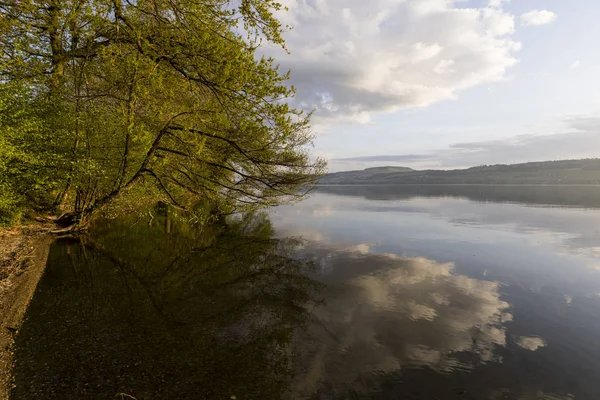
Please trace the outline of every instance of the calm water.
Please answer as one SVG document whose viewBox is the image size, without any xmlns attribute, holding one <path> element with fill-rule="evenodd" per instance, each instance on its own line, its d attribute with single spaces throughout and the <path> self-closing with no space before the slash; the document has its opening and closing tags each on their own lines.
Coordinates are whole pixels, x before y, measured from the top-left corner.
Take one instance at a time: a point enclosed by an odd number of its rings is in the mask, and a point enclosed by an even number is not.
<svg viewBox="0 0 600 400">
<path fill-rule="evenodd" d="M 175 215 L 159 215 L 152 223 L 132 217 L 98 223 L 89 238 L 57 242 L 17 339 L 14 399 L 136 398 L 141 399 L 562 399 L 600 400 L 600 187 L 340 187 L 322 187 L 303 203 L 276 209 L 267 217 L 239 219 L 225 224 L 190 224 Z"/>
</svg>

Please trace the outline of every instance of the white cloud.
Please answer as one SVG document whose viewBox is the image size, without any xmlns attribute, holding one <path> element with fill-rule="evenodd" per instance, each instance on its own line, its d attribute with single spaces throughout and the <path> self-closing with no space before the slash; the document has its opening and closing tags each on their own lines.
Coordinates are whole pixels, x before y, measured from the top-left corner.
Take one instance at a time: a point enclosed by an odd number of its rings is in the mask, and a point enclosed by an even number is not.
<svg viewBox="0 0 600 400">
<path fill-rule="evenodd" d="M 534 26 L 545 25 L 553 22 L 557 19 L 557 15 L 551 11 L 545 10 L 532 10 L 525 13 L 520 16 L 520 21 L 523 26 Z"/>
<path fill-rule="evenodd" d="M 510 2 L 510 0 L 490 0 L 488 4 L 490 8 L 491 7 L 494 8 L 502 7 L 503 5 L 504 4 Z"/>
<path fill-rule="evenodd" d="M 285 56 L 273 49 L 264 50 L 271 55 L 275 55 L 284 70 L 291 69 L 291 79 L 297 90 L 296 105 L 310 109 L 317 107 L 317 119 L 321 122 L 346 120 L 364 123 L 369 121 L 372 113 L 393 111 L 404 108 L 421 107 L 455 97 L 457 91 L 483 83 L 504 79 L 505 71 L 516 63 L 515 53 L 520 50 L 520 44 L 511 38 L 514 31 L 514 16 L 502 9 L 502 2 L 494 1 L 492 5 L 475 8 L 456 7 L 451 0 L 375 0 L 367 2 L 363 0 L 285 0 L 284 4 L 291 10 L 280 16 L 284 22 L 295 27 L 285 36 L 291 55 Z"/>
<path fill-rule="evenodd" d="M 576 60 L 578 61 L 573 62 L 570 67 L 570 69 L 575 69 L 579 68 L 581 64 L 580 61 Z"/>
</svg>

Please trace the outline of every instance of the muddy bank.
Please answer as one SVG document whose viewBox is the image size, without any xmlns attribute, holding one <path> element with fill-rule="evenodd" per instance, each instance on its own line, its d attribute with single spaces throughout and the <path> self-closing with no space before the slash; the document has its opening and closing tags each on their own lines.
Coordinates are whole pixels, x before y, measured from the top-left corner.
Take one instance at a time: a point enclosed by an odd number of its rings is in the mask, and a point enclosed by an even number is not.
<svg viewBox="0 0 600 400">
<path fill-rule="evenodd" d="M 39 227 L 28 227 L 11 230 L 0 230 L 0 400 L 7 400 L 11 384 L 12 356 L 12 347 L 14 338 L 17 333 L 23 319 L 26 310 L 45 267 L 50 245 L 54 237 L 44 233 Z"/>
</svg>

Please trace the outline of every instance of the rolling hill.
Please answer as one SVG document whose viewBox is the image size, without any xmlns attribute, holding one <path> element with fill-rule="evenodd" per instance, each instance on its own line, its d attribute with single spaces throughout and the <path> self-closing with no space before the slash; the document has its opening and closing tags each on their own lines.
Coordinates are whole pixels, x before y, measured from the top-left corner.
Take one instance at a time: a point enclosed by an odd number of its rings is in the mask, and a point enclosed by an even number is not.
<svg viewBox="0 0 600 400">
<path fill-rule="evenodd" d="M 487 165 L 455 170 L 415 170 L 404 167 L 384 167 L 370 168 L 358 171 L 347 171 L 328 174 L 321 178 L 319 183 L 327 185 L 354 184 L 600 184 L 600 159 L 583 159 L 525 163 L 508 165 Z"/>
</svg>

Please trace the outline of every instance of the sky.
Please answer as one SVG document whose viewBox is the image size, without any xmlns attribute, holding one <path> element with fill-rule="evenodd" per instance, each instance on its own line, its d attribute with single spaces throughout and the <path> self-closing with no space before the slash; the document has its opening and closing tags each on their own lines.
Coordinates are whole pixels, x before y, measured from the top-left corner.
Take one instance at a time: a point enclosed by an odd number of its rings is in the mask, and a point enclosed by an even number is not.
<svg viewBox="0 0 600 400">
<path fill-rule="evenodd" d="M 312 153 L 329 161 L 329 171 L 351 170 L 386 165 L 398 165 L 421 169 L 433 168 L 450 169 L 477 165 L 563 159 L 600 157 L 600 29 L 600 0 L 281 0 L 290 10 L 277 15 L 285 23 L 294 27 L 284 35 L 290 55 L 274 48 L 264 48 L 264 54 L 275 56 L 282 69 L 291 71 L 291 83 L 298 89 L 293 105 L 314 112 L 313 127 L 316 137 Z"/>
</svg>

